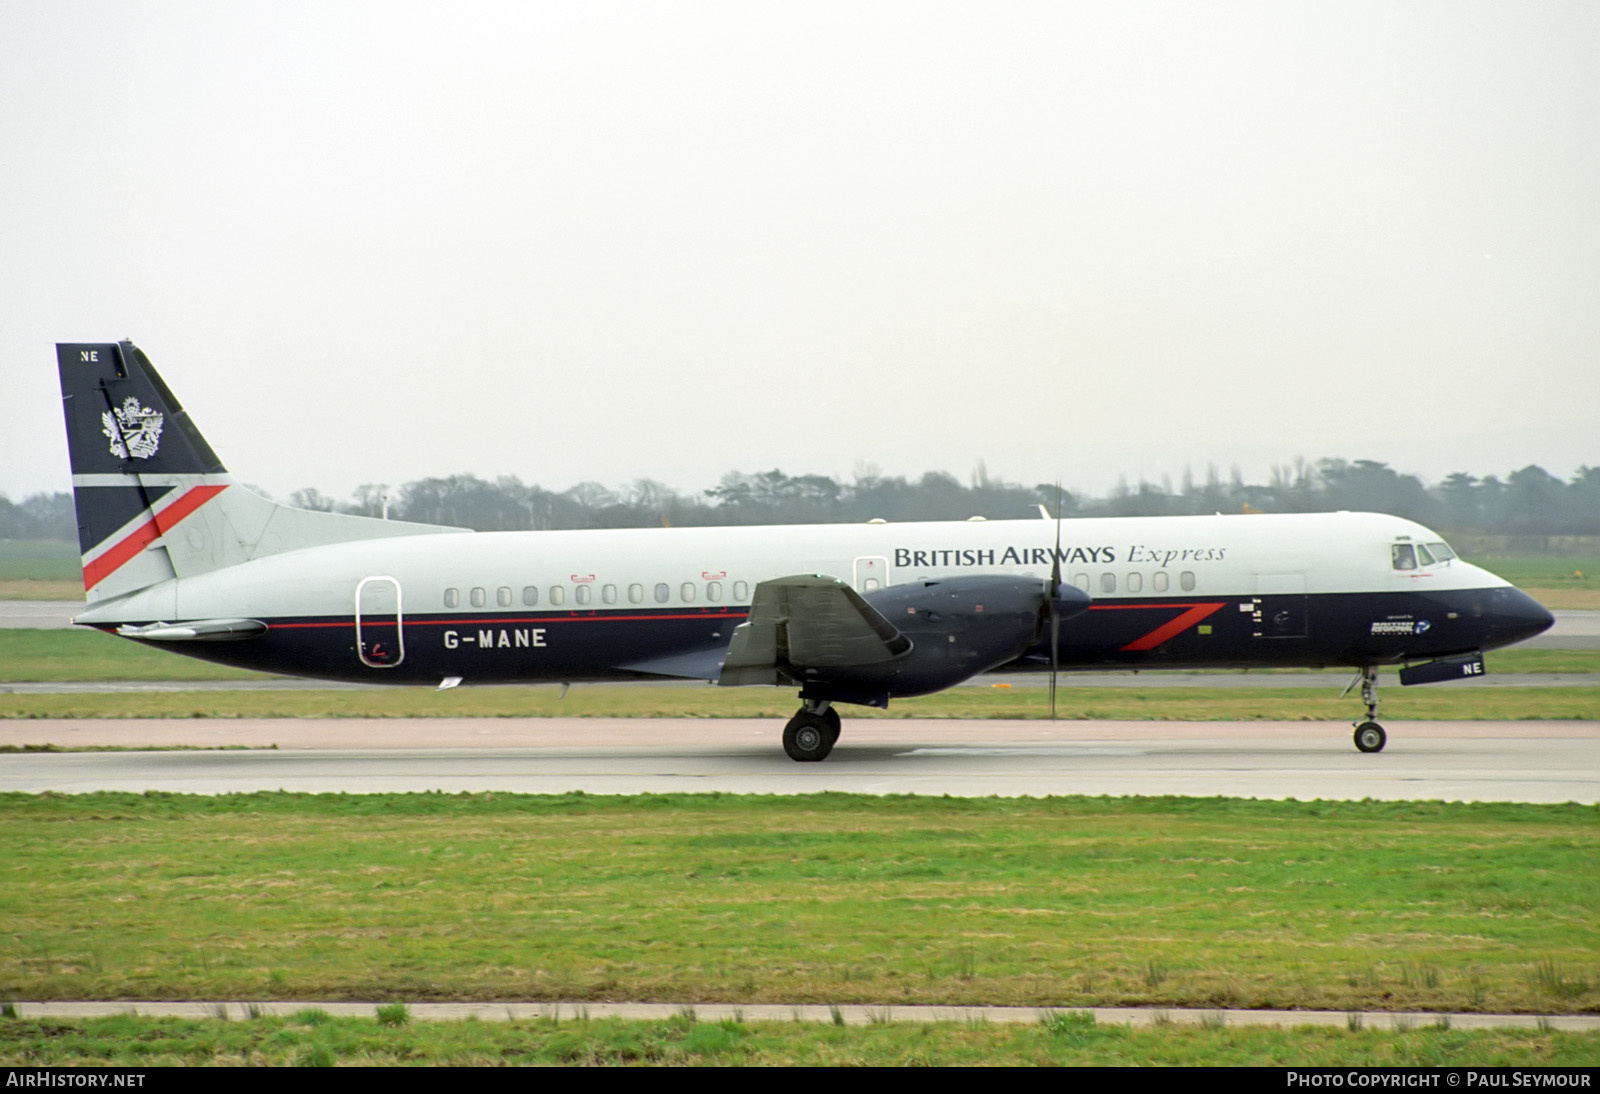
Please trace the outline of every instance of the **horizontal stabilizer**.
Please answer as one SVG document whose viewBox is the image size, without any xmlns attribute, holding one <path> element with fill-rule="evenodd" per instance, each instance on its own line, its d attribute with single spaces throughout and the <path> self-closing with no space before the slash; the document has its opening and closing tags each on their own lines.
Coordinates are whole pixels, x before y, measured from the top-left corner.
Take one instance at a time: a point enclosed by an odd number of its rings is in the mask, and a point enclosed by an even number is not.
<svg viewBox="0 0 1600 1094">
<path fill-rule="evenodd" d="M 119 636 L 146 641 L 164 642 L 217 641 L 233 641 L 253 638 L 265 633 L 268 628 L 266 623 L 252 619 L 221 619 L 173 623 L 157 622 L 141 626 L 125 625 L 118 628 L 116 632 Z"/>
<path fill-rule="evenodd" d="M 756 587 L 748 621 L 735 629 L 718 683 L 724 686 L 794 683 L 801 682 L 794 670 L 866 666 L 891 661 L 909 652 L 913 643 L 843 581 L 822 575 L 799 575 L 762 582 Z"/>
</svg>

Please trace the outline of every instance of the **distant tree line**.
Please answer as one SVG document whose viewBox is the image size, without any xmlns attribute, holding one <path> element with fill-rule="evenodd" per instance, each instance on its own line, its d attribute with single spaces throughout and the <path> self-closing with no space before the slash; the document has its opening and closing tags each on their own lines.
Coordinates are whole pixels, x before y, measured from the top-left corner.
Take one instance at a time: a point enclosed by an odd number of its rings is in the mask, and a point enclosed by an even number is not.
<svg viewBox="0 0 1600 1094">
<path fill-rule="evenodd" d="M 1055 513 L 1058 489 L 1049 482 L 1028 486 L 991 479 L 981 466 L 966 484 L 945 472 L 929 472 L 914 480 L 861 469 L 848 483 L 819 475 L 790 476 L 780 471 L 730 472 L 708 491 L 686 494 L 648 478 L 615 489 L 590 481 L 556 493 L 507 475 L 490 481 L 471 475 L 421 479 L 390 490 L 369 483 L 341 503 L 312 487 L 295 491 L 289 502 L 301 508 L 382 516 L 386 501 L 390 518 L 487 530 L 555 529 L 862 522 L 879 517 L 888 521 L 957 520 L 979 515 L 994 519 L 1032 516 L 1040 504 Z M 1199 479 L 1186 470 L 1177 488 L 1170 481 L 1122 483 L 1104 498 L 1061 491 L 1059 505 L 1064 516 L 1174 515 L 1219 512 L 1304 512 L 1346 509 L 1384 512 L 1413 519 L 1447 533 L 1526 535 L 1600 534 L 1600 467 L 1583 467 L 1567 482 L 1531 465 L 1501 478 L 1457 473 L 1432 486 L 1376 461 L 1327 459 L 1274 467 L 1266 484 L 1247 484 L 1236 468 L 1225 478 L 1212 466 Z M 70 494 L 36 494 L 15 505 L 0 494 L 0 539 L 76 539 Z"/>
</svg>

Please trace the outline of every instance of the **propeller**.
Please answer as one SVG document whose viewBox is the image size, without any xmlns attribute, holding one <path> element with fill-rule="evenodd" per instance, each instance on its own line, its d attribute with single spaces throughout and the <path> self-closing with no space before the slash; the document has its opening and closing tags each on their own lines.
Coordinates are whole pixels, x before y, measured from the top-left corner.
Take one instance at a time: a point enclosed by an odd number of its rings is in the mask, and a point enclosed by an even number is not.
<svg viewBox="0 0 1600 1094">
<path fill-rule="evenodd" d="M 1059 631 L 1060 615 L 1059 598 L 1061 587 L 1061 488 L 1058 481 L 1056 487 L 1056 511 L 1055 515 L 1056 531 L 1048 595 L 1051 633 L 1051 659 L 1049 689 L 1050 715 L 1052 721 L 1056 720 L 1057 696 L 1057 679 L 1059 667 Z"/>
<path fill-rule="evenodd" d="M 1056 485 L 1056 527 L 1055 544 L 1047 592 L 1050 633 L 1050 675 L 1049 690 L 1051 719 L 1056 720 L 1058 680 L 1060 665 L 1060 623 L 1065 618 L 1071 618 L 1087 610 L 1091 602 L 1088 594 L 1076 586 L 1063 585 L 1061 569 L 1062 503 L 1062 491 L 1058 481 Z"/>
</svg>

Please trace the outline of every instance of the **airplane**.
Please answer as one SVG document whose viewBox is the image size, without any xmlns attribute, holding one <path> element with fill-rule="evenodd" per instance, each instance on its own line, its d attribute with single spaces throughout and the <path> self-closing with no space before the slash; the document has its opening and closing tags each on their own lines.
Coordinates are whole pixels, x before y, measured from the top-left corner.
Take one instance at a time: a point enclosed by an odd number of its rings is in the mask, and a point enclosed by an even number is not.
<svg viewBox="0 0 1600 1094">
<path fill-rule="evenodd" d="M 232 666 L 330 680 L 419 685 L 561 683 L 674 678 L 797 688 L 801 706 L 782 731 L 786 754 L 801 763 L 826 759 L 840 736 L 839 703 L 885 708 L 891 700 L 936 692 L 994 670 L 1049 672 L 1053 714 L 1056 672 L 1089 669 L 1220 669 L 1347 666 L 1357 671 L 1366 716 L 1355 724 L 1354 745 L 1366 754 L 1383 750 L 1388 734 L 1378 722 L 1378 666 L 1399 665 L 1403 685 L 1483 676 L 1483 653 L 1546 631 L 1552 614 L 1506 581 L 1457 557 L 1441 536 L 1410 520 L 1360 512 L 1068 519 L 986 520 L 923 523 L 490 532 L 296 509 L 264 499 L 235 482 L 141 349 L 123 342 L 57 344 L 87 605 L 74 622 L 145 644 Z"/>
</svg>

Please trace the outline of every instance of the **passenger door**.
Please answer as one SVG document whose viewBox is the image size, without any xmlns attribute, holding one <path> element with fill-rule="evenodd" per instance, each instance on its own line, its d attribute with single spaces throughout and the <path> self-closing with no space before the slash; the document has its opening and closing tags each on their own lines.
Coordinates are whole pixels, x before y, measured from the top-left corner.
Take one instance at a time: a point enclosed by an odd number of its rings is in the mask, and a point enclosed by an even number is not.
<svg viewBox="0 0 1600 1094">
<path fill-rule="evenodd" d="M 359 659 L 366 666 L 377 669 L 387 669 L 399 666 L 404 661 L 402 592 L 398 580 L 388 576 L 368 576 L 357 584 L 355 596 L 355 616 L 356 646 Z"/>
</svg>

